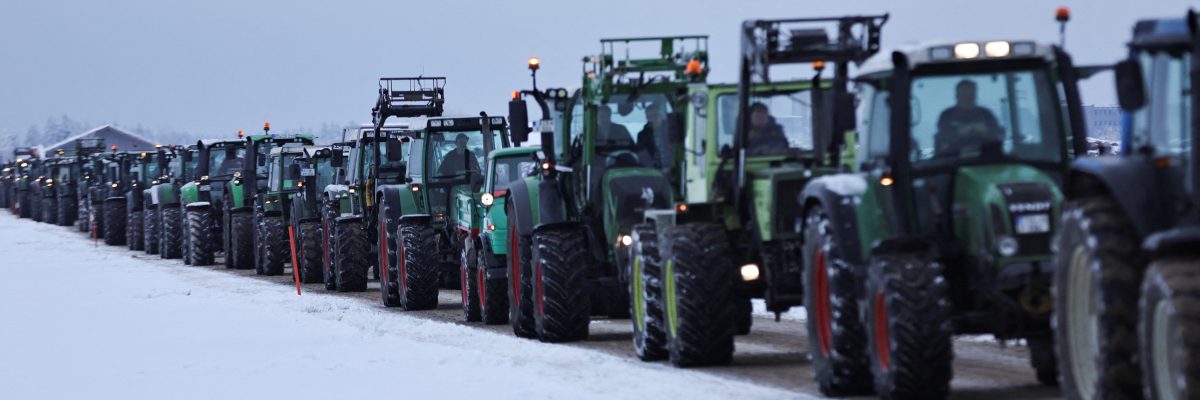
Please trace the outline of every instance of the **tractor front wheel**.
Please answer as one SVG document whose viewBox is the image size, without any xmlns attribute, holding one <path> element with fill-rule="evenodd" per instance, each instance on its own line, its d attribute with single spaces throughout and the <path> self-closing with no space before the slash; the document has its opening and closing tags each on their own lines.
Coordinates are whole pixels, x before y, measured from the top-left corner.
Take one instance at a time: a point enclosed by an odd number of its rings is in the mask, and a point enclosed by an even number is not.
<svg viewBox="0 0 1200 400">
<path fill-rule="evenodd" d="M 188 237 L 186 245 L 187 262 L 191 265 L 198 266 L 205 266 L 214 264 L 216 239 L 214 233 L 213 219 L 209 208 L 197 208 L 187 210 L 187 219 Z"/>
<path fill-rule="evenodd" d="M 866 352 L 866 333 L 859 317 L 859 286 L 852 266 L 838 257 L 840 253 L 834 227 L 821 207 L 817 206 L 808 212 L 804 225 L 803 270 L 809 351 L 812 360 L 814 375 L 822 393 L 829 396 L 871 395 L 871 373 Z"/>
<path fill-rule="evenodd" d="M 397 267 L 398 291 L 402 308 L 411 311 L 432 309 L 437 306 L 440 269 L 435 257 L 437 250 L 435 234 L 432 228 L 423 221 L 399 222 L 398 263 Z"/>
<path fill-rule="evenodd" d="M 235 269 L 250 269 L 255 267 L 254 262 L 254 218 L 251 212 L 244 211 L 236 212 L 229 210 L 227 212 L 231 214 L 230 219 L 230 236 L 225 246 L 225 257 L 229 259 L 227 264 Z"/>
<path fill-rule="evenodd" d="M 481 321 L 479 291 L 481 282 L 476 278 L 479 269 L 477 253 L 478 249 L 477 240 L 467 233 L 464 238 L 460 254 L 460 289 L 464 318 L 468 322 Z"/>
<path fill-rule="evenodd" d="M 127 222 L 126 227 L 127 247 L 133 251 L 142 251 L 144 244 L 143 240 L 144 234 L 144 216 L 142 210 L 131 210 L 126 213 Z"/>
<path fill-rule="evenodd" d="M 512 222 L 508 228 L 509 258 L 506 271 L 509 294 L 509 321 L 516 336 L 526 338 L 536 337 L 536 330 L 534 318 L 532 279 L 532 240 L 530 236 L 520 235 L 518 226 L 519 222 L 515 217 L 511 201 L 508 207 L 507 214 Z"/>
<path fill-rule="evenodd" d="M 731 362 L 734 349 L 735 321 L 734 286 L 736 277 L 724 226 L 708 223 L 693 223 L 667 228 L 659 241 L 663 252 L 663 286 L 667 326 L 668 352 L 671 363 L 679 367 L 685 367 L 726 364 Z"/>
<path fill-rule="evenodd" d="M 104 240 L 106 245 L 115 246 L 124 245 L 126 242 L 126 208 L 124 199 L 106 200 L 104 203 Z"/>
<path fill-rule="evenodd" d="M 335 269 L 332 273 L 338 292 L 355 292 L 367 290 L 367 277 L 369 246 L 362 224 L 362 220 L 350 220 L 348 221 L 335 221 L 334 226 L 333 244 Z"/>
<path fill-rule="evenodd" d="M 161 258 L 168 259 L 180 258 L 183 239 L 183 233 L 181 215 L 181 209 L 177 207 L 166 207 L 160 209 L 160 217 L 159 215 L 161 236 L 159 239 L 159 254 Z"/>
<path fill-rule="evenodd" d="M 272 217 L 266 216 L 261 219 L 260 224 L 260 230 L 261 234 L 259 238 L 261 251 L 261 266 L 263 274 L 269 276 L 281 275 L 284 272 L 286 261 L 289 257 L 289 246 L 282 220 L 278 217 Z"/>
<path fill-rule="evenodd" d="M 481 320 L 487 325 L 503 324 L 508 322 L 509 315 L 507 289 L 507 281 L 503 279 L 487 279 L 487 266 L 494 256 L 487 244 L 481 243 L 481 247 L 476 252 L 476 275 L 472 278 L 478 282 L 479 292 L 479 299 Z"/>
<path fill-rule="evenodd" d="M 1155 261 L 1147 271 L 1141 290 L 1139 330 L 1140 352 L 1146 386 L 1145 396 L 1151 399 L 1194 399 L 1200 397 L 1200 339 L 1200 291 L 1200 272 L 1195 258 L 1179 258 Z"/>
<path fill-rule="evenodd" d="M 142 211 L 143 217 L 143 250 L 148 254 L 160 254 L 159 242 L 161 235 L 159 230 L 160 226 L 159 215 L 156 211 L 157 207 L 146 208 Z"/>
<path fill-rule="evenodd" d="M 533 233 L 533 291 L 535 328 L 539 339 L 544 342 L 568 342 L 587 339 L 590 320 L 590 299 L 586 289 L 587 253 L 587 234 L 580 228 L 570 227 L 558 229 L 547 229 Z"/>
<path fill-rule="evenodd" d="M 380 281 L 381 301 L 385 307 L 395 307 L 400 306 L 398 278 L 398 269 L 396 233 L 397 226 L 395 221 L 388 218 L 392 207 L 389 201 L 385 199 L 379 204 L 377 223 L 379 230 L 377 237 L 379 241 L 378 250 L 379 260 L 377 269 L 383 271 Z"/>
<path fill-rule="evenodd" d="M 298 262 L 302 265 L 292 268 L 299 268 L 299 274 L 302 283 L 320 283 L 323 281 L 322 270 L 322 258 L 320 242 L 321 238 L 320 227 L 319 223 L 311 222 L 298 224 L 297 228 L 299 252 Z"/>
<path fill-rule="evenodd" d="M 951 308 L 947 294 L 948 286 L 942 275 L 941 265 L 923 256 L 912 254 L 872 255 L 866 288 L 867 320 L 871 334 L 868 340 L 876 393 L 880 398 L 899 399 L 941 399 L 948 397 L 952 372 L 953 349 L 952 342 Z"/>
<path fill-rule="evenodd" d="M 647 361 L 661 360 L 667 357 L 665 328 L 663 312 L 662 274 L 661 261 L 658 250 L 658 243 L 654 226 L 645 223 L 633 226 L 631 246 L 627 246 L 627 270 L 634 349 L 640 360 Z"/>
</svg>

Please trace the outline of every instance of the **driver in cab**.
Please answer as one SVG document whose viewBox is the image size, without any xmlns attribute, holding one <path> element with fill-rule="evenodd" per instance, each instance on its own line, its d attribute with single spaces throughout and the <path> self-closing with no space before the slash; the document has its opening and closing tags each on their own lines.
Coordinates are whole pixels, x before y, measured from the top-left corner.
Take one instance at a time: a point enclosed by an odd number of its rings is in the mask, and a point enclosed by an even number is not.
<svg viewBox="0 0 1200 400">
<path fill-rule="evenodd" d="M 972 145 L 980 145 L 1003 140 L 1003 131 L 991 111 L 977 105 L 977 84 L 970 80 L 962 80 L 956 86 L 956 104 L 945 110 L 940 114 L 938 121 L 938 130 L 935 136 L 935 148 L 937 154 L 956 153 L 962 148 Z"/>
<path fill-rule="evenodd" d="M 463 134 L 459 134 L 455 139 L 455 148 L 444 156 L 438 170 L 438 176 L 444 179 L 454 177 L 457 175 L 466 175 L 468 176 L 480 173 L 481 170 L 475 156 L 467 149 L 468 139 L 467 135 Z"/>
</svg>

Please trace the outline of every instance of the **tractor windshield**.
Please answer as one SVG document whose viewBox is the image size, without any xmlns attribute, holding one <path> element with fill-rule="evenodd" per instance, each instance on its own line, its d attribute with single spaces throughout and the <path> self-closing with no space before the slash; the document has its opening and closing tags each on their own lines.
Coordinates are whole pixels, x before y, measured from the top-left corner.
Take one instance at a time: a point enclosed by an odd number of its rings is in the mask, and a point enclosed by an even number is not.
<svg viewBox="0 0 1200 400">
<path fill-rule="evenodd" d="M 320 158 L 316 163 L 316 188 L 320 189 L 332 184 L 334 184 L 335 180 L 336 169 L 332 166 L 330 157 Z"/>
<path fill-rule="evenodd" d="M 301 178 L 298 176 L 293 176 L 290 166 L 294 165 L 296 159 L 301 155 L 297 153 L 284 153 L 286 154 L 276 156 L 270 160 L 269 164 L 270 176 L 269 174 L 270 190 L 276 192 L 296 187 L 296 182 Z"/>
<path fill-rule="evenodd" d="M 1164 106 L 1144 107 L 1132 114 L 1132 121 L 1134 148 L 1152 147 L 1157 155 L 1170 156 L 1181 155 L 1186 157 L 1191 147 L 1190 141 L 1192 134 L 1190 130 L 1192 92 L 1190 78 L 1191 59 L 1190 54 L 1172 56 L 1166 52 L 1159 52 L 1154 54 L 1144 53 L 1139 56 L 1145 80 L 1148 104 L 1160 104 Z"/>
<path fill-rule="evenodd" d="M 746 147 L 747 155 L 752 157 L 765 156 L 797 156 L 813 150 L 813 134 L 811 118 L 811 91 L 804 90 L 793 92 L 751 96 L 750 103 L 751 118 Z M 735 92 L 717 96 L 718 149 L 731 148 L 737 127 L 738 96 Z"/>
<path fill-rule="evenodd" d="M 228 149 L 226 148 L 216 148 L 210 150 L 208 156 L 208 165 L 209 173 L 215 175 L 222 172 L 221 168 L 226 158 Z"/>
<path fill-rule="evenodd" d="M 428 144 L 429 163 L 433 171 L 432 180 L 457 180 L 480 174 L 481 168 L 486 152 L 483 131 L 430 132 L 427 138 Z"/>
<path fill-rule="evenodd" d="M 917 168 L 953 165 L 976 159 L 1002 159 L 1032 162 L 1059 162 L 1063 156 L 1064 136 L 1059 116 L 1054 86 L 1045 70 L 1011 70 L 983 73 L 915 76 L 912 81 L 911 98 L 912 126 L 910 130 L 912 145 L 910 159 Z"/>
<path fill-rule="evenodd" d="M 486 187 L 493 191 L 506 189 L 510 183 L 518 181 L 532 173 L 537 166 L 536 162 L 530 155 L 526 155 L 498 158 L 494 160 L 494 169 L 489 178 L 491 181 L 487 183 Z"/>
<path fill-rule="evenodd" d="M 598 107 L 597 112 L 595 143 L 597 154 L 612 157 L 632 154 L 638 163 L 644 166 L 659 166 L 669 164 L 666 125 L 666 117 L 672 110 L 671 103 L 665 93 L 643 93 L 635 97 L 623 94 L 610 96 L 608 103 Z"/>
</svg>

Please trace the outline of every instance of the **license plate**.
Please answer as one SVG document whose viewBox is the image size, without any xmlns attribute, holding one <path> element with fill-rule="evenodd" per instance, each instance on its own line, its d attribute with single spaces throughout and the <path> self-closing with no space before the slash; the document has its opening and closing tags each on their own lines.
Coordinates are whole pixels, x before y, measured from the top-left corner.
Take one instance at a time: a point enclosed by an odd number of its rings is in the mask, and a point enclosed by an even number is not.
<svg viewBox="0 0 1200 400">
<path fill-rule="evenodd" d="M 211 189 L 210 185 L 202 185 L 197 189 L 200 191 L 210 191 Z"/>
<path fill-rule="evenodd" d="M 1050 219 L 1048 214 L 1031 214 L 1027 215 L 1020 215 L 1016 217 L 1015 229 L 1017 234 L 1025 234 L 1046 233 L 1050 231 Z"/>
<path fill-rule="evenodd" d="M 305 169 L 301 169 L 301 176 L 306 177 L 313 176 L 317 175 L 315 173 L 315 169 L 311 168 L 303 168 Z"/>
</svg>

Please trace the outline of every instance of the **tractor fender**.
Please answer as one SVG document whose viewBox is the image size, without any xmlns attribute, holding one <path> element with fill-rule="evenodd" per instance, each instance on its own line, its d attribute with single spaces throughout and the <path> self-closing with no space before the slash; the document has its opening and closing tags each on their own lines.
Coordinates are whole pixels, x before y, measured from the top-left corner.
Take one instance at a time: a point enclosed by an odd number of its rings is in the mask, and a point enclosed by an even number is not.
<svg viewBox="0 0 1200 400">
<path fill-rule="evenodd" d="M 1146 252 L 1155 258 L 1176 255 L 1188 255 L 1193 256 L 1200 253 L 1200 227 L 1190 226 L 1185 226 L 1152 234 L 1144 241 L 1143 248 Z"/>
<path fill-rule="evenodd" d="M 361 221 L 364 217 L 361 215 L 346 215 L 335 218 L 335 222 L 339 224 L 349 222 L 354 222 Z"/>
<path fill-rule="evenodd" d="M 427 214 L 408 214 L 410 215 L 405 215 L 398 218 L 398 222 L 421 224 L 429 223 L 428 222 L 431 218 L 431 216 Z"/>
<path fill-rule="evenodd" d="M 530 189 L 530 185 L 536 185 L 536 180 L 530 179 L 525 179 L 510 184 L 508 188 L 508 194 L 505 201 L 512 204 L 511 208 L 506 207 L 506 212 L 510 211 L 514 214 L 506 215 L 508 229 L 517 229 L 519 235 L 526 236 L 532 235 L 534 225 L 537 221 L 532 211 L 537 208 L 532 203 L 535 199 L 532 195 Z"/>
<path fill-rule="evenodd" d="M 553 178 L 545 178 L 537 183 L 538 196 L 537 201 L 538 218 L 535 222 L 535 227 L 567 221 L 565 212 L 566 205 L 557 180 Z"/>
<path fill-rule="evenodd" d="M 1150 183 L 1162 180 L 1163 170 L 1156 170 L 1145 157 L 1140 155 L 1131 155 L 1122 157 L 1096 157 L 1080 158 L 1073 163 L 1068 178 L 1068 186 L 1064 195 L 1068 200 L 1100 195 L 1107 195 L 1113 198 L 1132 224 L 1138 236 L 1144 238 L 1152 232 L 1171 226 L 1171 207 L 1163 203 L 1167 196 L 1157 190 L 1129 190 L 1133 188 L 1157 187 Z"/>
<path fill-rule="evenodd" d="M 194 202 L 186 204 L 185 208 L 188 211 L 197 211 L 209 208 L 211 207 L 211 203 L 207 202 Z"/>
<path fill-rule="evenodd" d="M 387 202 L 392 205 L 388 217 L 395 219 L 406 213 L 417 213 L 421 212 L 416 201 L 415 194 L 411 189 L 411 185 L 381 185 L 376 192 L 376 198 Z"/>
<path fill-rule="evenodd" d="M 142 198 L 141 202 L 143 210 L 147 210 L 152 208 L 156 204 L 155 200 L 156 194 L 155 186 L 142 191 Z"/>
<path fill-rule="evenodd" d="M 575 221 L 559 221 L 561 222 L 544 223 L 540 224 L 532 229 L 532 234 L 545 231 L 554 230 L 561 230 L 580 229 L 584 226 L 580 223 Z"/>
<path fill-rule="evenodd" d="M 866 192 L 867 182 L 862 176 L 851 174 L 839 174 L 819 177 L 811 181 L 804 189 L 797 200 L 803 211 L 802 215 L 807 216 L 810 210 L 819 205 L 825 210 L 826 215 L 834 226 L 839 253 L 838 257 L 851 263 L 860 265 L 864 263 L 858 231 L 858 226 L 855 206 Z M 805 217 L 802 223 L 802 230 L 808 222 Z"/>
</svg>

